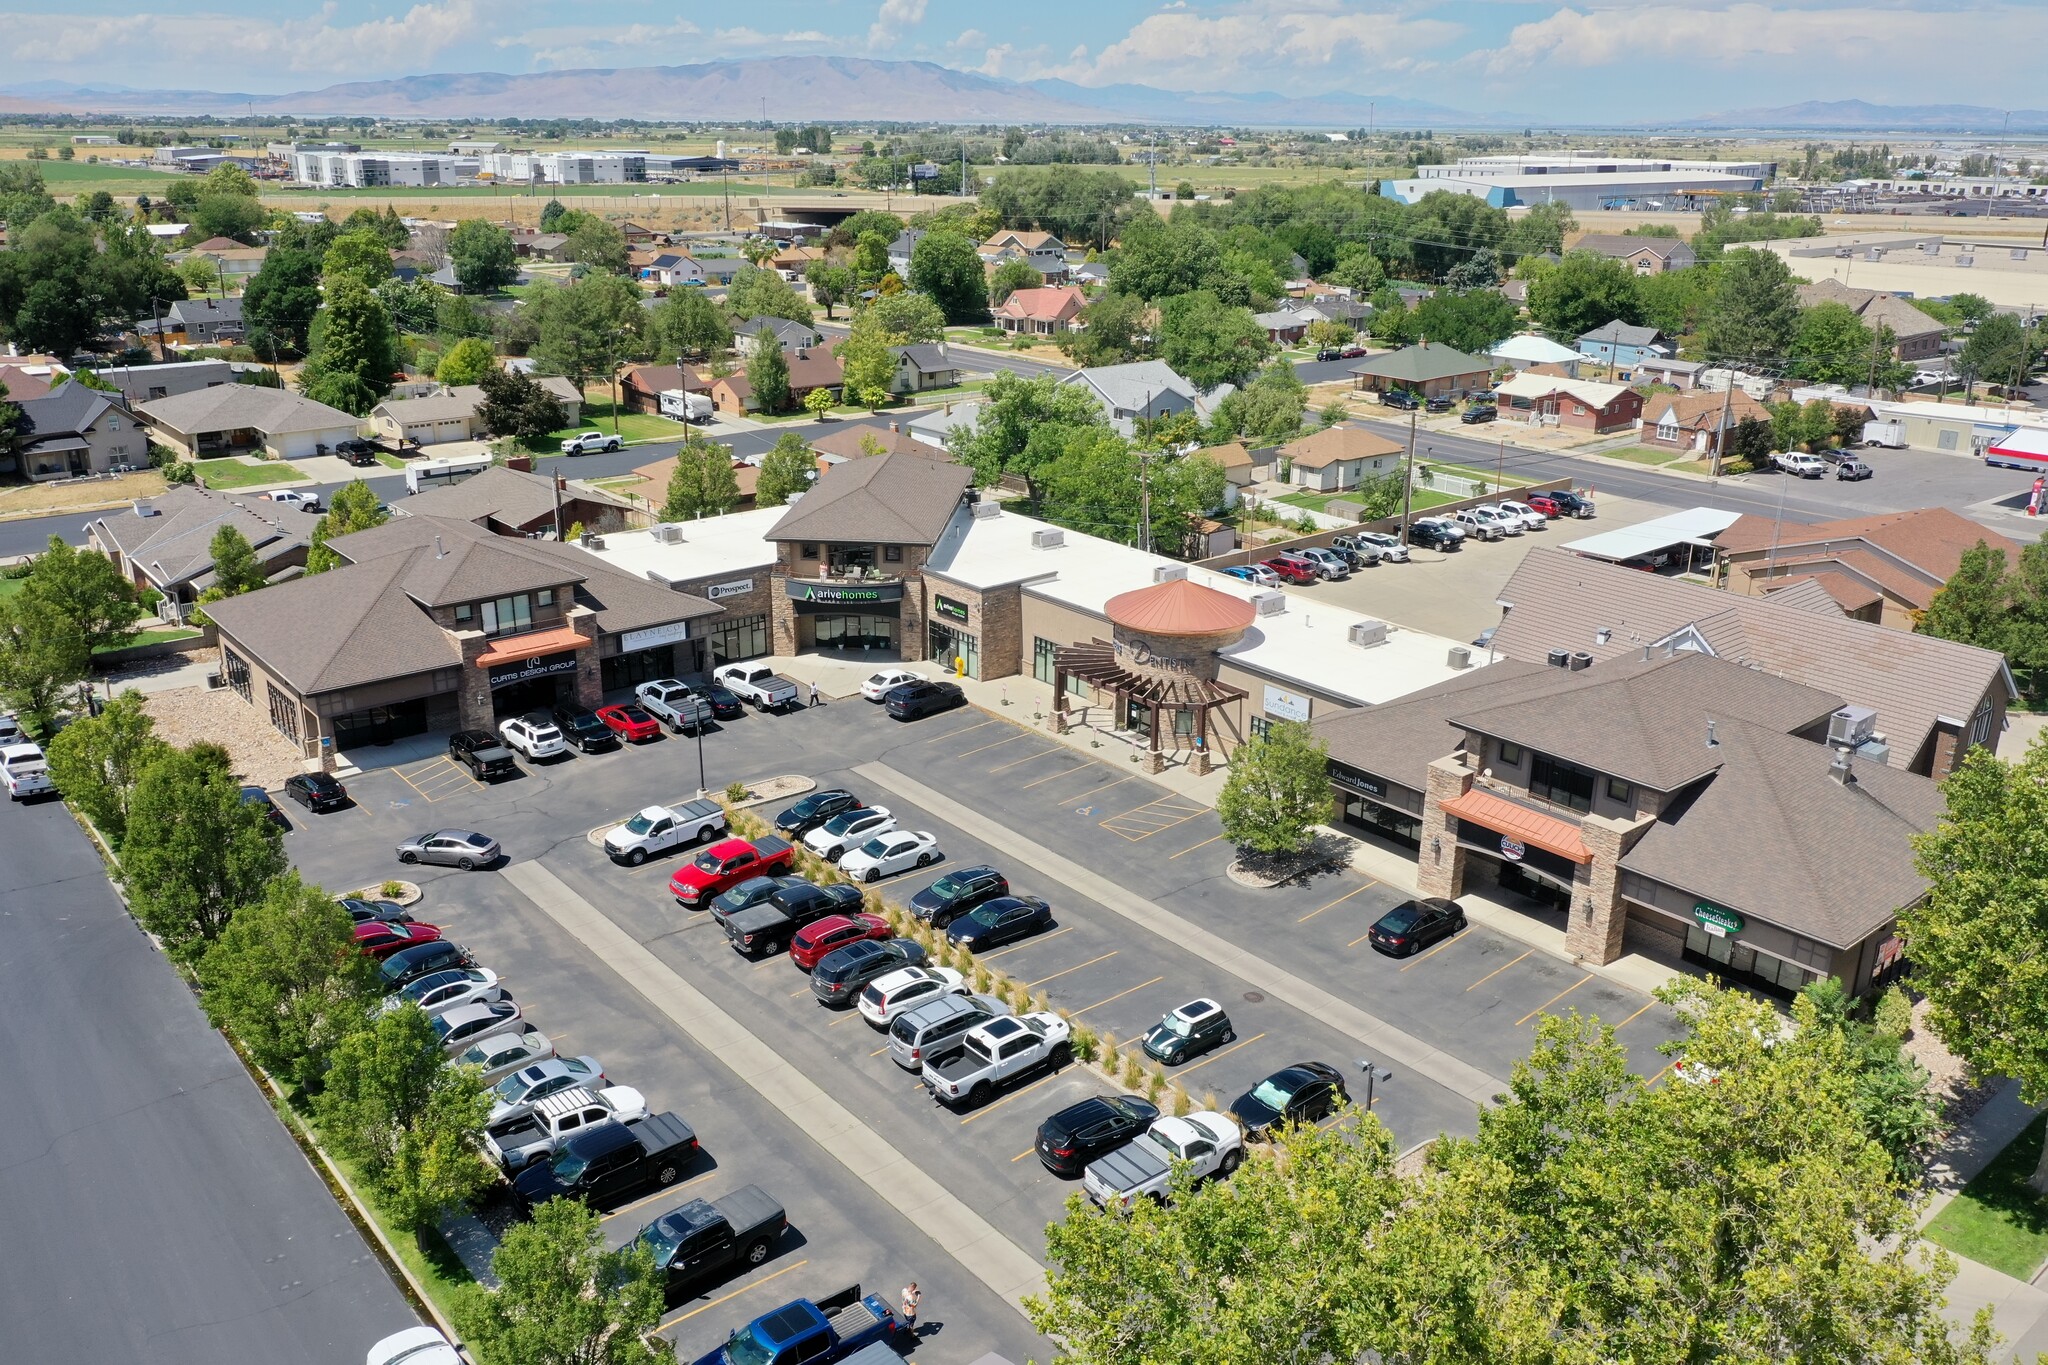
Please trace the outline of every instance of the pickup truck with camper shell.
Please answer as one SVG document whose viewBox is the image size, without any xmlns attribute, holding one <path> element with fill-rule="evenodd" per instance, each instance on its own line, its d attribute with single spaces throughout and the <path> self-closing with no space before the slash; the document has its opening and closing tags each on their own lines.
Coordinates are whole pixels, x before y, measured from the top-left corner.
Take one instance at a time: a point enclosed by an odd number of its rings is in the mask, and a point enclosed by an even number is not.
<svg viewBox="0 0 2048 1365">
<path fill-rule="evenodd" d="M 1070 1023 L 1055 1012 L 1044 1011 L 995 1018 L 967 1030 L 956 1045 L 937 1057 L 927 1054 L 922 1064 L 922 1084 L 935 1099 L 951 1108 L 977 1108 L 992 1099 L 998 1091 L 1042 1067 L 1057 1069 L 1071 1057 Z"/>
<path fill-rule="evenodd" d="M 766 665 L 738 663 L 723 666 L 713 671 L 712 679 L 725 687 L 742 701 L 753 705 L 759 710 L 778 710 L 793 706 L 798 702 L 800 692 L 796 683 L 776 673 Z"/>
<path fill-rule="evenodd" d="M 694 732 L 716 719 L 712 703 L 697 694 L 689 685 L 673 679 L 663 679 L 640 684 L 635 690 L 635 695 L 641 707 L 676 733 Z"/>
<path fill-rule="evenodd" d="M 635 1240 L 653 1250 L 656 1272 L 663 1277 L 667 1301 L 672 1304 L 693 1286 L 765 1263 L 789 1225 L 783 1205 L 756 1185 L 747 1185 L 716 1201 L 694 1199 L 659 1216 L 640 1230 Z"/>
<path fill-rule="evenodd" d="M 1139 1138 L 1089 1164 L 1083 1172 L 1083 1188 L 1090 1200 L 1100 1206 L 1126 1208 L 1142 1197 L 1166 1200 L 1174 1160 L 1186 1161 L 1198 1179 L 1227 1177 L 1244 1160 L 1243 1130 L 1229 1116 L 1212 1111 L 1199 1111 L 1183 1116 L 1161 1116 Z"/>
<path fill-rule="evenodd" d="M 691 862 L 678 869 L 670 879 L 670 893 L 686 908 L 697 908 L 731 887 L 752 878 L 771 876 L 789 871 L 794 864 L 794 848 L 789 842 L 773 836 L 765 836 L 752 843 L 737 838 L 723 839 L 704 848 Z"/>
<path fill-rule="evenodd" d="M 768 898 L 741 910 L 728 911 L 714 905 L 711 913 L 736 951 L 751 957 L 768 957 L 780 952 L 801 928 L 829 916 L 859 911 L 863 898 L 858 887 L 843 882 L 821 887 L 805 881 L 773 892 Z"/>
<path fill-rule="evenodd" d="M 616 863 L 639 866 L 652 856 L 703 842 L 727 830 L 727 818 L 722 804 L 709 800 L 693 800 L 674 807 L 648 806 L 607 833 L 604 842 L 605 852 Z"/>
</svg>

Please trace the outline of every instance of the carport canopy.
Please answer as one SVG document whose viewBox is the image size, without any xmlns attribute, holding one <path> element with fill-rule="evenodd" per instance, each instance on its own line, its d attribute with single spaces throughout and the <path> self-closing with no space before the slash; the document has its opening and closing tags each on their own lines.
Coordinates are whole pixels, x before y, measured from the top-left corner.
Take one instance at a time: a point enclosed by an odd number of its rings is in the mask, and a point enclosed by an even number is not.
<svg viewBox="0 0 2048 1365">
<path fill-rule="evenodd" d="M 1698 507 L 1660 517 L 1632 526 L 1613 529 L 1565 543 L 1562 547 L 1577 554 L 1617 562 L 1682 546 L 1701 548 L 1710 548 L 1714 538 L 1727 529 L 1742 514 L 1721 509 Z"/>
</svg>

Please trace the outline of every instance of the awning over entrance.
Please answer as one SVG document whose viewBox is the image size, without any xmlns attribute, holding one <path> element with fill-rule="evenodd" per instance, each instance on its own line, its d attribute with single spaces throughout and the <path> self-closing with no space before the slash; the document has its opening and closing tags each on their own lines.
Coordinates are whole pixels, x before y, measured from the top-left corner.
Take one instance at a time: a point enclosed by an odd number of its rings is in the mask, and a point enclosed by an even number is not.
<svg viewBox="0 0 2048 1365">
<path fill-rule="evenodd" d="M 1537 812 L 1475 787 L 1458 797 L 1442 803 L 1441 809 L 1463 820 L 1469 820 L 1576 863 L 1587 864 L 1593 860 L 1577 828 L 1569 822 Z"/>
<path fill-rule="evenodd" d="M 1160 707 L 1205 707 L 1247 697 L 1245 690 L 1218 681 L 1193 675 L 1172 675 L 1131 670 L 1120 662 L 1114 645 L 1099 642 L 1062 647 L 1056 651 L 1056 666 L 1066 674 L 1129 698 Z"/>
<path fill-rule="evenodd" d="M 528 633 L 495 641 L 475 659 L 475 666 L 487 669 L 560 651 L 577 649 L 594 642 L 571 627 L 562 627 L 552 630 Z"/>
</svg>

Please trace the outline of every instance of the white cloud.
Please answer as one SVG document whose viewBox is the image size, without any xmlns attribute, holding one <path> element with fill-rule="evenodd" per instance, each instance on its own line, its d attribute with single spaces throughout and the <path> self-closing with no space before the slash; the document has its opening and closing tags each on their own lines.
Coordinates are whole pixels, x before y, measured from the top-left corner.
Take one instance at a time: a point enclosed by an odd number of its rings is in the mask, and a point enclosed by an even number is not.
<svg viewBox="0 0 2048 1365">
<path fill-rule="evenodd" d="M 817 30 L 808 30 L 768 33 L 750 27 L 743 26 L 717 30 L 713 36 L 719 48 L 766 49 L 786 47 L 812 47 L 821 46 L 835 41 L 832 36 Z"/>
<path fill-rule="evenodd" d="M 882 0 L 877 16 L 867 35 L 867 45 L 870 50 L 881 50 L 892 46 L 903 36 L 904 32 L 921 24 L 925 16 L 928 0 Z"/>
<path fill-rule="evenodd" d="M 1173 6 L 1145 17 L 1124 36 L 1091 55 L 1084 46 L 1064 65 L 1032 74 L 1062 76 L 1088 86 L 1130 81 L 1190 90 L 1226 90 L 1312 75 L 1323 85 L 1338 71 L 1348 80 L 1372 72 L 1405 71 L 1415 66 L 1415 53 L 1453 43 L 1466 32 L 1459 23 L 1390 13 L 1366 13 L 1335 0 L 1255 0 L 1219 11 L 1193 12 Z"/>
<path fill-rule="evenodd" d="M 694 38 L 702 32 L 693 24 L 680 19 L 661 24 L 641 23 L 608 27 L 568 26 L 535 29 L 496 38 L 495 47 L 529 51 L 535 63 L 556 67 L 639 65 L 669 54 L 677 43 Z"/>
<path fill-rule="evenodd" d="M 4 70 L 24 72 L 37 67 L 130 62 L 137 68 L 162 72 L 180 64 L 218 73 L 261 71 L 348 73 L 374 79 L 399 70 L 418 70 L 419 64 L 475 36 L 487 24 L 478 0 L 443 0 L 416 4 L 405 12 L 354 23 L 336 23 L 336 5 L 329 3 L 303 18 L 281 19 L 207 13 L 139 14 L 93 19 L 76 15 L 0 14 L 0 27 L 13 35 Z"/>
<path fill-rule="evenodd" d="M 969 52 L 978 48 L 985 48 L 989 41 L 988 34 L 977 28 L 968 28 L 945 46 L 948 51 L 961 52 Z"/>
</svg>

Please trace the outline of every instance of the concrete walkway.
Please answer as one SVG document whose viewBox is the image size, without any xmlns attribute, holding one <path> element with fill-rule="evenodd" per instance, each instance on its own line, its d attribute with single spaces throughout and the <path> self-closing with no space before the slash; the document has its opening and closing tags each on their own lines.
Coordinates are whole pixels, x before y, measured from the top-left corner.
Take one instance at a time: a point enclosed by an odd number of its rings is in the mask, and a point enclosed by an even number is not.
<svg viewBox="0 0 2048 1365">
<path fill-rule="evenodd" d="M 1953 1198 L 2025 1129 L 2041 1111 L 2021 1102 L 2019 1081 L 2007 1079 L 1991 1099 L 1950 1134 L 1928 1163 L 1928 1181 L 1934 1191 L 1919 1218 L 1923 1229 Z"/>
<path fill-rule="evenodd" d="M 1036 1258 L 1010 1240 L 775 1051 L 542 865 L 530 861 L 511 864 L 500 875 L 592 952 L 711 1057 L 782 1112 L 828 1156 L 837 1161 L 893 1207 L 913 1216 L 928 1235 L 994 1292 L 1022 1312 L 1023 1297 L 1046 1292 L 1046 1275 Z"/>
</svg>

